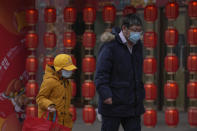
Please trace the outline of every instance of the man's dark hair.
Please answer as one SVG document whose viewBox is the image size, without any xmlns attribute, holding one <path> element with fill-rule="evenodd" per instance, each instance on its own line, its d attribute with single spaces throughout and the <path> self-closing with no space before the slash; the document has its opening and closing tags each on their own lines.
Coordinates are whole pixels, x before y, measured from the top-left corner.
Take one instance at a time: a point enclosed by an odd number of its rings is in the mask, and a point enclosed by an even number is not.
<svg viewBox="0 0 197 131">
<path fill-rule="evenodd" d="M 135 25 L 136 26 L 143 26 L 142 23 L 141 19 L 140 18 L 140 17 L 135 14 L 130 14 L 126 15 L 123 19 L 121 28 L 123 25 L 126 26 L 128 28 Z"/>
</svg>

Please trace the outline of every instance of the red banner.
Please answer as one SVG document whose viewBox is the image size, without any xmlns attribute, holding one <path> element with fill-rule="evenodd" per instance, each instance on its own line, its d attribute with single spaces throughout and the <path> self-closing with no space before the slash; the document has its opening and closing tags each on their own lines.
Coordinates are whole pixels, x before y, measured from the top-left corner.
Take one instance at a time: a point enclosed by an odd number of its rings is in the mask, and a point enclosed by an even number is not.
<svg viewBox="0 0 197 131">
<path fill-rule="evenodd" d="M 29 5 L 33 5 L 33 0 L 19 0 L 1 0 L 0 3 L 0 131 L 21 131 L 21 124 L 19 120 L 24 117 L 24 111 L 22 107 L 24 106 L 24 95 L 20 95 L 24 93 L 24 85 L 28 78 L 28 74 L 25 70 L 25 61 L 27 53 L 25 46 L 24 32 L 26 27 L 25 18 L 25 9 Z"/>
</svg>

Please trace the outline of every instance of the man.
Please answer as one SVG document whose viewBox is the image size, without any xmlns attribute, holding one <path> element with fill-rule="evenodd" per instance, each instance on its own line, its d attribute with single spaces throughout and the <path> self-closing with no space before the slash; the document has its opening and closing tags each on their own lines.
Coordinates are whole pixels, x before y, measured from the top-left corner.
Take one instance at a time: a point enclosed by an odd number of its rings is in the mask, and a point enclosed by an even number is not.
<svg viewBox="0 0 197 131">
<path fill-rule="evenodd" d="M 102 127 L 101 131 L 118 131 L 120 124 L 122 125 L 125 131 L 140 131 L 141 127 L 140 122 L 141 122 L 140 115 L 144 113 L 143 101 L 145 94 L 145 92 L 142 81 L 142 76 L 143 54 L 143 49 L 142 42 L 139 40 L 142 36 L 142 22 L 138 16 L 134 14 L 131 14 L 124 17 L 121 28 L 120 32 L 114 32 L 112 31 L 115 37 L 108 33 L 109 37 L 103 36 L 105 40 L 109 42 L 105 42 L 101 48 L 98 56 L 97 63 L 95 81 L 96 86 L 99 97 L 99 112 L 102 116 Z"/>
<path fill-rule="evenodd" d="M 70 81 L 68 80 L 72 75 L 72 71 L 76 69 L 77 68 L 73 65 L 72 60 L 70 56 L 65 54 L 60 54 L 55 57 L 54 61 L 54 65 L 52 66 L 47 65 L 45 71 L 45 75 L 44 75 L 40 90 L 37 96 L 36 100 L 38 104 L 38 116 L 41 117 L 45 111 L 46 113 L 47 109 L 48 111 L 53 112 L 57 111 L 58 117 L 58 123 L 67 127 L 72 128 L 72 123 L 73 125 L 71 113 L 69 111 L 70 104 L 72 92 L 71 85 Z"/>
</svg>

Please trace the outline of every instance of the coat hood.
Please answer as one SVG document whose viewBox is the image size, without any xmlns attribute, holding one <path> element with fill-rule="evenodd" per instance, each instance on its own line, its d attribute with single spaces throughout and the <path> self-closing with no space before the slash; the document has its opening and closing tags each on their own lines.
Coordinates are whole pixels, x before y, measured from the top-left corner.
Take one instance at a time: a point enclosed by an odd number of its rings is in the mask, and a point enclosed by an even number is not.
<svg viewBox="0 0 197 131">
<path fill-rule="evenodd" d="M 114 29 L 113 27 L 111 32 L 107 32 L 107 31 L 102 34 L 100 38 L 101 42 L 102 42 L 104 43 L 109 42 L 115 39 L 115 35 L 116 36 L 120 33 L 121 29 L 118 27 L 114 27 Z"/>
<path fill-rule="evenodd" d="M 46 65 L 45 73 L 44 78 L 44 79 L 53 78 L 57 80 L 59 80 L 59 77 L 53 66 Z"/>
</svg>

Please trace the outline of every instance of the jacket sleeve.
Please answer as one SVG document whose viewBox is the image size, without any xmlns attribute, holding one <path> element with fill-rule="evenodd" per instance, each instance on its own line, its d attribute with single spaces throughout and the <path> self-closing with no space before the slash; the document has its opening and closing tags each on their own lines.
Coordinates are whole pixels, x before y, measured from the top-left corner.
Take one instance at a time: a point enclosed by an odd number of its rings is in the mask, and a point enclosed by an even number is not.
<svg viewBox="0 0 197 131">
<path fill-rule="evenodd" d="M 103 101 L 108 98 L 112 97 L 112 93 L 110 87 L 109 88 L 110 82 L 110 78 L 112 67 L 112 53 L 109 47 L 108 46 L 104 46 L 100 51 L 98 56 L 96 70 L 95 79 L 95 83 L 97 91 Z"/>
<path fill-rule="evenodd" d="M 39 107 L 45 110 L 49 107 L 47 106 L 54 104 L 51 100 L 48 99 L 50 95 L 54 85 L 50 80 L 44 80 L 41 85 L 39 92 L 36 98 L 36 101 Z"/>
</svg>

